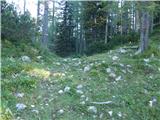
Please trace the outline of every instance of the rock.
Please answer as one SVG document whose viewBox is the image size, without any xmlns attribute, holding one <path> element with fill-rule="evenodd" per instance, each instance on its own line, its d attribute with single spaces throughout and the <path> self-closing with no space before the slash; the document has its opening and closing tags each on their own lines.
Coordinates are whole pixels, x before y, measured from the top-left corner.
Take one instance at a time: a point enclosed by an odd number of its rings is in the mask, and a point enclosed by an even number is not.
<svg viewBox="0 0 160 120">
<path fill-rule="evenodd" d="M 149 62 L 149 59 L 143 59 L 145 63 L 146 61 L 146 63 Z"/>
<path fill-rule="evenodd" d="M 90 98 L 86 97 L 85 101 L 88 101 L 89 99 Z"/>
<path fill-rule="evenodd" d="M 121 80 L 122 76 L 118 76 L 115 80 L 117 81 Z"/>
<path fill-rule="evenodd" d="M 36 107 L 34 106 L 36 105 L 31 105 L 32 108 Z"/>
<path fill-rule="evenodd" d="M 85 95 L 81 95 L 81 99 L 85 98 Z"/>
<path fill-rule="evenodd" d="M 27 106 L 25 104 L 21 103 L 17 103 L 16 106 L 17 110 L 22 110 L 26 108 Z"/>
<path fill-rule="evenodd" d="M 151 56 L 153 59 L 155 57 L 154 53 L 152 53 Z"/>
<path fill-rule="evenodd" d="M 69 61 L 67 59 L 63 59 L 64 63 L 65 62 Z"/>
<path fill-rule="evenodd" d="M 88 65 L 84 68 L 84 72 L 86 72 L 90 70 L 91 69 L 89 65 Z"/>
<path fill-rule="evenodd" d="M 152 100 L 149 101 L 149 106 L 152 107 L 153 107 L 153 104 L 154 106 L 157 102 L 157 99 L 154 97 L 153 96 Z"/>
<path fill-rule="evenodd" d="M 90 63 L 90 66 L 93 66 L 94 64 L 95 63 Z"/>
<path fill-rule="evenodd" d="M 16 93 L 15 96 L 21 98 L 24 96 L 24 93 Z"/>
<path fill-rule="evenodd" d="M 112 60 L 116 61 L 114 60 L 118 60 L 118 57 L 117 56 L 113 56 L 112 59 Z"/>
<path fill-rule="evenodd" d="M 120 63 L 120 66 L 123 67 L 124 67 L 124 64 Z"/>
<path fill-rule="evenodd" d="M 115 76 L 116 78 L 116 74 L 114 73 L 110 73 L 109 76 L 114 78 Z"/>
<path fill-rule="evenodd" d="M 81 90 L 77 90 L 75 91 L 79 94 L 83 94 L 83 91 Z"/>
<path fill-rule="evenodd" d="M 122 72 L 126 74 L 127 73 L 125 69 L 124 71 L 122 68 Z"/>
<path fill-rule="evenodd" d="M 96 118 L 98 116 L 94 115 L 93 114 L 93 118 Z"/>
<path fill-rule="evenodd" d="M 41 59 L 43 57 L 41 56 L 37 56 L 37 59 Z"/>
<path fill-rule="evenodd" d="M 84 85 L 80 84 L 75 88 L 80 89 L 84 88 L 83 87 L 83 86 Z"/>
<path fill-rule="evenodd" d="M 58 92 L 59 94 L 63 94 L 64 93 L 63 90 L 59 90 Z"/>
<path fill-rule="evenodd" d="M 127 51 L 125 49 L 121 48 L 119 50 L 120 53 L 126 53 Z"/>
<path fill-rule="evenodd" d="M 96 115 L 97 111 L 97 108 L 94 106 L 90 106 L 89 105 L 88 110 L 90 113 L 95 113 Z"/>
<path fill-rule="evenodd" d="M 104 61 L 102 61 L 102 63 L 107 63 Z"/>
<path fill-rule="evenodd" d="M 111 117 L 113 113 L 113 111 L 108 111 L 108 113 Z"/>
<path fill-rule="evenodd" d="M 70 87 L 67 86 L 64 88 L 64 92 L 69 92 L 70 91 Z"/>
<path fill-rule="evenodd" d="M 63 108 L 62 110 L 61 108 L 58 112 L 59 114 L 63 114 L 64 112 Z"/>
<path fill-rule="evenodd" d="M 107 73 L 111 73 L 111 68 L 108 68 L 106 69 Z"/>
<path fill-rule="evenodd" d="M 122 117 L 122 113 L 120 112 L 119 111 L 117 115 L 120 117 Z"/>
<path fill-rule="evenodd" d="M 127 70 L 128 72 L 132 74 L 133 74 L 133 71 L 132 71 L 128 69 Z"/>
<path fill-rule="evenodd" d="M 31 61 L 30 57 L 26 56 L 22 56 L 21 59 L 23 62 L 31 62 Z"/>
<path fill-rule="evenodd" d="M 101 118 L 102 120 L 104 113 L 101 113 L 99 116 L 100 120 Z"/>
<path fill-rule="evenodd" d="M 31 110 L 31 111 L 36 113 L 37 115 L 39 112 L 39 111 L 35 109 Z"/>
<path fill-rule="evenodd" d="M 83 101 L 81 102 L 79 103 L 83 105 L 85 104 L 85 101 Z"/>
<path fill-rule="evenodd" d="M 62 64 L 58 62 L 54 63 L 59 66 Z"/>
<path fill-rule="evenodd" d="M 131 65 L 127 65 L 128 69 L 129 68 L 133 67 Z"/>
</svg>

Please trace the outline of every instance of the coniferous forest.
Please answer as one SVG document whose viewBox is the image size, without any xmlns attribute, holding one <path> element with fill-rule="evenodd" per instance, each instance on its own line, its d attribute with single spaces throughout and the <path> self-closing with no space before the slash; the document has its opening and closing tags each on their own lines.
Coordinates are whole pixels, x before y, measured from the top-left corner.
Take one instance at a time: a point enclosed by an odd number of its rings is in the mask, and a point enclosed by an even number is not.
<svg viewBox="0 0 160 120">
<path fill-rule="evenodd" d="M 141 0 L 137 1 L 115 0 L 110 1 L 104 0 L 95 1 L 65 0 L 20 0 L 19 3 L 15 0 L 2 0 L 1 2 L 1 107 L 0 111 L 2 120 L 111 120 L 156 120 L 160 119 L 160 32 L 160 1 L 145 1 Z M 31 9 L 28 7 L 32 5 L 36 6 Z M 18 3 L 22 7 L 16 7 Z M 36 10 L 36 16 L 33 15 Z"/>
</svg>

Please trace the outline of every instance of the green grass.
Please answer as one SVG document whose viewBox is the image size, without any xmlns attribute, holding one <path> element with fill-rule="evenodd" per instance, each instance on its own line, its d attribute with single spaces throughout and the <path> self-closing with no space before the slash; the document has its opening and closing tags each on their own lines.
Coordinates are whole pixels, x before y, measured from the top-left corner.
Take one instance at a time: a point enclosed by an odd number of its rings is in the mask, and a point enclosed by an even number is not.
<svg viewBox="0 0 160 120">
<path fill-rule="evenodd" d="M 2 49 L 3 54 L 2 55 L 2 79 L 1 83 L 2 87 L 2 104 L 1 109 L 2 115 L 2 119 L 7 120 L 19 118 L 26 120 L 38 120 L 36 119 L 49 120 L 53 119 L 60 120 L 92 120 L 94 119 L 99 120 L 102 113 L 103 115 L 102 120 L 112 119 L 119 120 L 158 120 L 160 116 L 160 57 L 159 52 L 157 52 L 160 42 L 154 36 L 154 40 L 151 42 L 150 49 L 143 54 L 136 56 L 134 55 L 135 51 L 133 50 L 127 50 L 127 53 L 123 54 L 119 53 L 118 48 L 107 53 L 93 55 L 89 57 L 73 58 L 60 58 L 52 54 L 48 53 L 46 58 L 44 54 L 41 61 L 35 57 L 43 53 L 33 53 L 32 48 L 30 52 L 16 54 L 8 53 L 11 55 L 6 55 L 11 47 L 5 47 L 5 50 Z M 109 75 L 106 71 L 108 67 L 112 69 L 117 76 L 122 76 L 122 80 L 118 81 L 111 77 Z M 32 58 L 32 62 L 28 63 L 25 63 L 20 60 L 20 55 L 27 55 Z M 76 93 L 76 88 L 79 83 L 83 85 L 83 94 L 85 98 L 81 98 L 81 95 Z M 16 106 L 17 103 L 23 103 L 28 107 L 21 111 L 17 111 Z M 90 102 L 98 102 L 113 101 L 113 104 L 103 105 L 95 105 Z M 97 109 L 96 115 L 87 111 L 88 107 L 94 105 Z M 157 98 L 157 103 L 152 107 L 149 106 L 149 102 L 153 97 Z M 63 90 L 68 85 L 71 89 L 69 92 L 61 94 L 58 93 L 59 90 Z M 15 95 L 16 92 L 24 92 L 24 98 L 17 98 Z M 86 72 L 83 72 L 83 68 L 90 64 L 93 64 L 90 70 Z M 119 57 L 120 61 L 113 61 L 111 57 L 115 55 Z M 143 59 L 148 57 L 150 61 L 146 64 Z M 61 109 L 65 110 L 63 114 L 57 113 Z M 108 113 L 109 111 L 113 111 L 113 115 L 111 117 Z M 39 113 L 32 112 L 33 109 L 38 110 Z M 122 117 L 117 116 L 120 111 L 122 113 Z M 120 67 L 120 63 L 125 65 Z M 85 101 L 84 105 L 80 102 Z M 154 52 L 155 56 L 151 57 Z M 30 107 L 35 104 L 34 108 Z M 13 51 L 17 51 L 15 47 Z M 88 100 L 85 102 L 87 96 Z M 130 56 L 131 53 L 134 56 Z"/>
</svg>

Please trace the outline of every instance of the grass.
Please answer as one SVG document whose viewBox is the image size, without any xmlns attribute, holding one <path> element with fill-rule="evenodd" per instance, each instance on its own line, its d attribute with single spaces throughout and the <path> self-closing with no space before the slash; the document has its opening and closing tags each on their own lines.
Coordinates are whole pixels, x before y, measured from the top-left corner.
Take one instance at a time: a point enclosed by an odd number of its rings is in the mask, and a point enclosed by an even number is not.
<svg viewBox="0 0 160 120">
<path fill-rule="evenodd" d="M 126 54 L 119 53 L 118 48 L 109 52 L 88 57 L 74 58 L 60 58 L 52 54 L 48 54 L 48 57 L 42 56 L 41 61 L 35 57 L 41 53 L 36 51 L 36 53 L 31 52 L 23 53 L 19 53 L 19 56 L 11 53 L 7 54 L 10 48 L 5 47 L 5 51 L 2 47 L 2 52 L 7 52 L 2 54 L 2 104 L 1 109 L 2 115 L 2 119 L 7 120 L 14 119 L 35 120 L 39 119 L 46 120 L 56 119 L 57 120 L 86 120 L 101 119 L 105 120 L 109 119 L 122 120 L 158 120 L 160 117 L 160 70 L 160 56 L 157 51 L 160 43 L 154 35 L 154 40 L 151 42 L 150 49 L 143 54 L 138 56 L 134 56 L 135 50 L 127 50 Z M 123 80 L 116 81 L 115 78 L 110 77 L 106 70 L 109 67 L 116 75 L 116 77 L 121 76 Z M 20 55 L 27 55 L 32 58 L 32 62 L 28 63 L 25 63 L 20 60 Z M 23 103 L 27 106 L 26 109 L 19 111 L 15 108 L 17 103 Z M 76 92 L 78 84 L 82 84 L 83 98 Z M 95 105 L 90 102 L 97 102 L 112 101 L 112 104 L 104 105 Z M 157 100 L 157 104 L 152 107 L 149 106 L 149 102 L 154 96 Z M 95 106 L 97 109 L 97 113 L 91 113 L 87 110 L 89 106 Z M 67 86 L 71 87 L 70 91 L 59 95 L 59 90 L 63 90 Z M 24 92 L 24 97 L 18 99 L 14 94 L 18 92 Z M 92 66 L 89 71 L 85 72 L 82 70 L 88 65 Z M 113 56 L 118 56 L 120 60 L 116 61 L 111 60 Z M 149 58 L 149 62 L 145 63 L 143 58 Z M 57 112 L 61 109 L 65 110 L 63 114 Z M 113 111 L 112 117 L 109 115 L 108 111 Z M 38 110 L 38 113 L 31 111 L 33 110 Z M 85 100 L 85 105 L 80 103 Z M 123 115 L 119 117 L 118 112 Z M 154 53 L 155 57 L 150 57 Z M 125 65 L 121 67 L 120 63 Z M 30 105 L 36 106 L 34 108 Z"/>
</svg>

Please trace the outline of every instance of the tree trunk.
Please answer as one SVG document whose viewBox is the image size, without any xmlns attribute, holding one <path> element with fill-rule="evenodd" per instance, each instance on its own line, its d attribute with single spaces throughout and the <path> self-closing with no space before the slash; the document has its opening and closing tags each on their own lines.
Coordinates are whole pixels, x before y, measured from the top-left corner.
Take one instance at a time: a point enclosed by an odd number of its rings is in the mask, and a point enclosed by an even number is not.
<svg viewBox="0 0 160 120">
<path fill-rule="evenodd" d="M 140 18 L 139 12 L 140 11 L 136 10 L 135 17 L 135 30 L 138 34 L 140 27 L 140 21 L 139 16 Z"/>
<path fill-rule="evenodd" d="M 153 20 L 154 16 L 153 18 L 153 12 L 150 16 L 150 33 L 154 32 L 153 31 Z"/>
<path fill-rule="evenodd" d="M 42 33 L 42 38 L 41 45 L 43 48 L 47 48 L 48 40 L 48 1 L 46 0 L 44 3 L 44 13 L 43 20 Z"/>
<path fill-rule="evenodd" d="M 148 47 L 148 42 L 149 42 L 148 38 L 149 26 L 149 13 L 146 11 L 144 11 L 142 12 L 141 25 L 140 39 L 141 43 L 140 41 L 140 46 L 139 50 L 141 53 L 145 51 Z"/>
<path fill-rule="evenodd" d="M 106 21 L 105 34 L 105 45 L 108 41 L 108 14 L 106 14 Z"/>
<path fill-rule="evenodd" d="M 55 39 L 55 14 L 54 16 L 55 12 L 55 0 L 53 0 L 53 9 L 52 14 L 53 12 L 52 17 L 52 36 L 54 42 Z"/>
<path fill-rule="evenodd" d="M 26 6 L 26 0 L 24 0 L 24 12 L 25 14 Z"/>
</svg>

